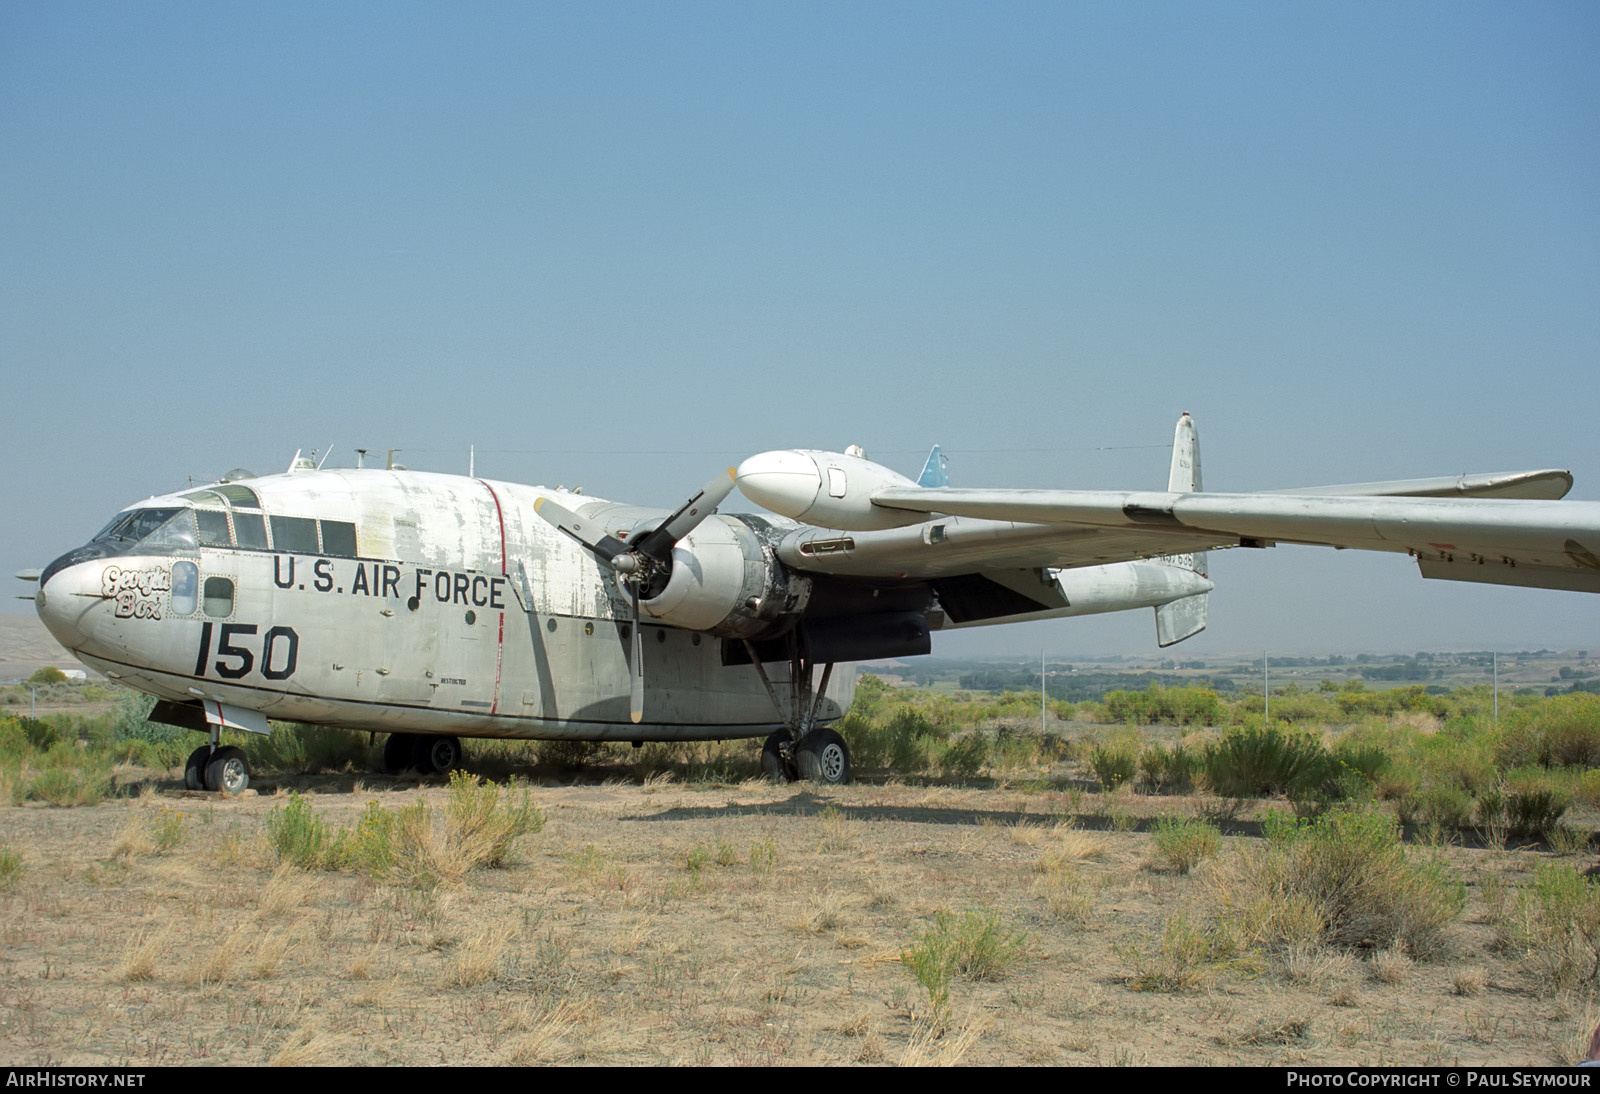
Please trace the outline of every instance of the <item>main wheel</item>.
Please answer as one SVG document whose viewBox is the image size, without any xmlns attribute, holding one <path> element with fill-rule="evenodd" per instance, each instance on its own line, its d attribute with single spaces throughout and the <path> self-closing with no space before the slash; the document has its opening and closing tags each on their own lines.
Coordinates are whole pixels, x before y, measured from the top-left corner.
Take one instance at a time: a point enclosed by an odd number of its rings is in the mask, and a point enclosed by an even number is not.
<svg viewBox="0 0 1600 1094">
<path fill-rule="evenodd" d="M 213 754 L 205 769 L 205 789 L 215 792 L 222 792 L 232 795 L 240 793 L 249 787 L 250 771 L 243 751 L 236 747 L 226 747 L 218 750 Z"/>
<path fill-rule="evenodd" d="M 184 785 L 187 790 L 201 790 L 205 788 L 205 775 L 207 766 L 211 758 L 212 749 L 209 743 L 194 750 L 186 760 L 184 775 Z"/>
<path fill-rule="evenodd" d="M 794 781 L 799 777 L 794 763 L 783 755 L 781 746 L 789 740 L 788 731 L 780 731 L 768 737 L 764 743 L 761 755 L 761 765 L 763 773 L 775 783 L 782 784 Z"/>
<path fill-rule="evenodd" d="M 817 729 L 809 733 L 796 744 L 794 752 L 796 765 L 800 778 L 810 781 L 831 784 L 844 784 L 850 781 L 850 762 L 848 749 L 843 739 L 831 729 Z"/>
<path fill-rule="evenodd" d="M 386 774 L 398 774 L 411 767 L 415 740 L 413 735 L 401 733 L 391 733 L 386 740 L 383 753 L 383 769 Z"/>
<path fill-rule="evenodd" d="M 459 741 L 456 737 L 417 736 L 412 753 L 412 765 L 422 774 L 446 774 L 460 767 L 463 752 Z"/>
</svg>

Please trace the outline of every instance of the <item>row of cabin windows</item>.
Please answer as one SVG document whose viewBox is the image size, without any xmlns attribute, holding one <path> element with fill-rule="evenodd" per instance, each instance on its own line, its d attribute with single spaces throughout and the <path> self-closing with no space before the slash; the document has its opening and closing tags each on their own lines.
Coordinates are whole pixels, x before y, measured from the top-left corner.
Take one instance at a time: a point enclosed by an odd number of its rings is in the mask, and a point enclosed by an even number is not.
<svg viewBox="0 0 1600 1094">
<path fill-rule="evenodd" d="M 349 557 L 358 555 L 355 526 L 350 522 L 273 515 L 265 520 L 270 521 L 272 549 L 284 552 Z M 200 544 L 204 546 L 235 546 L 251 549 L 268 549 L 264 514 L 196 509 Z M 229 528 L 230 516 L 233 533 L 231 539 Z"/>
</svg>

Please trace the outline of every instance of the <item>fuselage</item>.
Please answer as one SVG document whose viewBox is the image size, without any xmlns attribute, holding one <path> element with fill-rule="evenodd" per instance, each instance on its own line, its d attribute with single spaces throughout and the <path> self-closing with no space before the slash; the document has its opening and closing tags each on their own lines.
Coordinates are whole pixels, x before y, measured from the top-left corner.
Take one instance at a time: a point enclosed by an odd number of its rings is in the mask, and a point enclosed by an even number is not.
<svg viewBox="0 0 1600 1094">
<path fill-rule="evenodd" d="M 596 512 L 622 532 L 663 514 L 527 485 L 410 471 L 305 469 L 156 496 L 122 512 L 96 539 L 55 561 L 41 576 L 35 605 L 55 637 L 89 666 L 132 686 L 172 701 L 221 703 L 284 720 L 375 730 L 481 737 L 678 740 L 766 736 L 786 724 L 781 706 L 791 690 L 788 663 L 768 663 L 763 674 L 727 647 L 744 643 L 677 626 L 643 623 L 646 718 L 636 725 L 629 715 L 629 600 L 615 574 L 582 545 L 538 517 L 534 503 L 548 495 L 577 512 Z M 850 702 L 854 673 L 835 669 L 817 713 L 821 723 L 837 719 Z"/>
</svg>

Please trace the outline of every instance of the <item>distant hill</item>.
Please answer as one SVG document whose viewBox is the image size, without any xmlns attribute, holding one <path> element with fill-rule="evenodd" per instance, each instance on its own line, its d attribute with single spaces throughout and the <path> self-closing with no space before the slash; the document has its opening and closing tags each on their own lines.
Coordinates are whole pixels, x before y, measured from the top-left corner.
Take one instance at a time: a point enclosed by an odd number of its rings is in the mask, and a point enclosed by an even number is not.
<svg viewBox="0 0 1600 1094">
<path fill-rule="evenodd" d="M 35 615 L 3 614 L 0 618 L 0 684 L 24 679 L 40 667 L 52 665 L 62 668 L 84 668 L 82 664 L 58 643 Z"/>
</svg>

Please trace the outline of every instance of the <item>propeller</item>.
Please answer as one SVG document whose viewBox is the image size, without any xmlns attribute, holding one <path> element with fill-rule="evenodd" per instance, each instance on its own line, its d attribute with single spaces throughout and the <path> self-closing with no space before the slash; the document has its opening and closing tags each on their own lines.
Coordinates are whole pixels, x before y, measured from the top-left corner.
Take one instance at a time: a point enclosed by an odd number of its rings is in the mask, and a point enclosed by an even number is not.
<svg viewBox="0 0 1600 1094">
<path fill-rule="evenodd" d="M 632 618 L 630 622 L 630 718 L 635 725 L 643 720 L 643 675 L 640 601 L 642 590 L 656 596 L 671 574 L 673 546 L 713 513 L 735 486 L 735 469 L 729 467 L 718 474 L 659 525 L 629 543 L 607 532 L 599 523 L 588 521 L 547 497 L 536 500 L 534 510 L 556 528 L 578 540 L 611 567 L 630 592 Z"/>
</svg>

